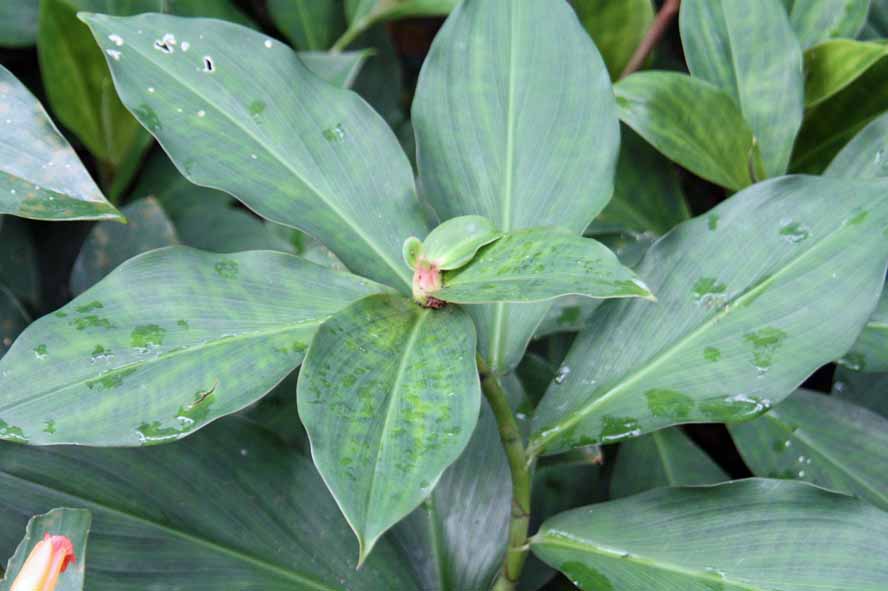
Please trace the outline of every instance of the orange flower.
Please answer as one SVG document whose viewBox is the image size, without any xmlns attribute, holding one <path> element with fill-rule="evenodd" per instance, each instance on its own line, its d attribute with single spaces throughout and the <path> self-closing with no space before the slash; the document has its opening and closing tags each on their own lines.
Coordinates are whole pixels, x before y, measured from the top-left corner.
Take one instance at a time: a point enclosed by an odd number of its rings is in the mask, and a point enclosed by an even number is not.
<svg viewBox="0 0 888 591">
<path fill-rule="evenodd" d="M 69 563 L 76 561 L 72 542 L 66 536 L 58 535 L 51 536 L 47 533 L 44 537 L 32 550 L 25 563 L 12 585 L 10 591 L 54 591 L 60 573 L 65 571 Z"/>
</svg>

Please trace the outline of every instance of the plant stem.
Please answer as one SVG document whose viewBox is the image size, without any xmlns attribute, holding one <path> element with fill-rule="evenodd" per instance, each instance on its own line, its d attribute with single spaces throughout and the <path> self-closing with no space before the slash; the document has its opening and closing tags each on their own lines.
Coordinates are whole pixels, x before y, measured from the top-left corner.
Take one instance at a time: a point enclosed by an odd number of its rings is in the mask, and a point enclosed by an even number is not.
<svg viewBox="0 0 888 591">
<path fill-rule="evenodd" d="M 619 79 L 622 79 L 641 68 L 650 53 L 660 40 L 679 11 L 681 0 L 666 0 L 657 15 L 654 21 L 639 45 L 636 49 L 629 62 L 621 74 Z"/>
<path fill-rule="evenodd" d="M 532 478 L 525 450 L 515 417 L 510 406 L 506 395 L 496 375 L 488 371 L 479 356 L 479 367 L 482 379 L 482 390 L 495 416 L 502 444 L 507 457 L 512 479 L 511 517 L 509 529 L 507 550 L 502 571 L 495 584 L 494 591 L 513 591 L 522 571 L 528 553 L 527 536 L 529 527 Z"/>
</svg>

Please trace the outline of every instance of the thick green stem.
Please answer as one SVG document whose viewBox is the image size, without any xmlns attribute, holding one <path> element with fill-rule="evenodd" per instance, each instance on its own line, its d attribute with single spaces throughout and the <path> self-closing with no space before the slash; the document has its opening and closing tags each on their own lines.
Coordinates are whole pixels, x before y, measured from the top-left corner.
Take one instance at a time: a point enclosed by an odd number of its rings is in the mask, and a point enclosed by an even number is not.
<svg viewBox="0 0 888 591">
<path fill-rule="evenodd" d="M 495 584 L 494 591 L 513 591 L 522 571 L 528 552 L 527 542 L 531 505 L 531 487 L 532 481 L 529 463 L 515 417 L 510 406 L 506 395 L 496 375 L 488 372 L 479 358 L 479 366 L 482 376 L 482 390 L 496 418 L 502 444 L 505 451 L 511 472 L 512 484 L 511 517 L 509 530 L 507 551 L 502 571 Z"/>
</svg>

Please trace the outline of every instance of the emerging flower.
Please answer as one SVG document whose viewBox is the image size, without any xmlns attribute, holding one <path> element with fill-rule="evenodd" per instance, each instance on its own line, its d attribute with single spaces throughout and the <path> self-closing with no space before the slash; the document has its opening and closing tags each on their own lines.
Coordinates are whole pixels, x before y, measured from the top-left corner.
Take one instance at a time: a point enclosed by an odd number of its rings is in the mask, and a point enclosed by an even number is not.
<svg viewBox="0 0 888 591">
<path fill-rule="evenodd" d="M 10 591 L 54 591 L 60 573 L 65 571 L 69 563 L 76 561 L 72 542 L 66 536 L 58 535 L 51 535 L 47 533 L 41 541 L 33 548 L 21 570 L 12 585 Z"/>
</svg>

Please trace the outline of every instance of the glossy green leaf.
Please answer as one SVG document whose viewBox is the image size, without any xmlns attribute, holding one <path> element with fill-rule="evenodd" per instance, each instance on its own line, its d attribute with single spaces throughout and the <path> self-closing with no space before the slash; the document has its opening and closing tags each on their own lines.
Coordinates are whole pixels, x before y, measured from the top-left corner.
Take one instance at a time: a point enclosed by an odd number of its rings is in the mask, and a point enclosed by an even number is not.
<svg viewBox="0 0 888 591">
<path fill-rule="evenodd" d="M 851 370 L 846 367 L 839 367 L 836 372 L 832 391 L 833 395 L 857 405 L 867 408 L 884 417 L 888 418 L 888 380 L 888 373 L 884 372 L 874 373 L 868 373 Z"/>
<path fill-rule="evenodd" d="M 34 44 L 37 36 L 39 0 L 17 0 L 0 3 L 0 47 L 26 47 Z"/>
<path fill-rule="evenodd" d="M 310 438 L 313 460 L 359 540 L 359 562 L 366 558 L 382 534 L 416 508 L 434 488 L 444 470 L 457 459 L 469 441 L 479 416 L 480 386 L 475 360 L 475 334 L 470 318 L 457 307 L 430 310 L 398 296 L 380 295 L 366 298 L 342 310 L 322 325 L 310 348 L 298 384 L 299 412 Z"/>
<path fill-rule="evenodd" d="M 0 128 L 0 213 L 8 213 L 27 218 L 47 220 L 121 219 L 119 213 L 104 197 L 77 157 L 74 151 L 57 129 L 39 102 L 8 70 L 0 65 L 0 98 L 6 110 Z"/>
<path fill-rule="evenodd" d="M 550 225 L 565 227 L 579 234 L 605 206 L 612 192 L 619 131 L 608 74 L 599 53 L 566 1 L 516 2 L 509 0 L 466 0 L 450 16 L 435 39 L 420 75 L 411 118 L 416 132 L 420 182 L 424 195 L 442 219 L 471 214 L 486 216 L 503 232 Z M 477 324 L 482 353 L 491 368 L 502 372 L 517 365 L 531 336 L 550 304 L 518 305 L 501 304 L 469 308 Z"/>
<path fill-rule="evenodd" d="M 275 591 L 379 591 L 383 589 L 419 591 L 407 564 L 387 539 L 380 542 L 372 557 L 357 571 L 352 553 L 345 551 L 352 536 L 308 458 L 287 447 L 272 434 L 244 420 L 231 417 L 178 444 L 137 450 L 66 447 L 43 448 L 2 443 L 0 450 L 0 554 L 11 555 L 29 516 L 60 505 L 89 509 L 93 516 L 86 573 L 86 588 L 90 591 L 146 591 L 153 588 L 216 591 L 224 589 Z"/>
<path fill-rule="evenodd" d="M 651 0 L 572 0 L 572 4 L 580 21 L 594 41 L 602 55 L 612 79 L 616 80 L 623 71 L 638 46 L 641 42 L 654 20 L 654 7 Z"/>
<path fill-rule="evenodd" d="M 762 156 L 765 174 L 769 177 L 779 176 L 787 170 L 794 141 L 802 121 L 804 84 L 801 49 L 791 27 L 785 11 L 778 0 L 684 0 L 680 10 L 680 26 L 683 47 L 689 70 L 693 76 L 711 83 L 734 99 L 755 137 Z M 713 118 L 706 110 L 697 112 L 697 118 Z M 699 104 L 692 101 L 689 108 L 700 108 Z"/>
<path fill-rule="evenodd" d="M 411 168 L 391 131 L 373 110 L 354 93 L 334 87 L 311 74 L 289 48 L 247 28 L 219 21 L 187 19 L 151 14 L 128 18 L 84 15 L 101 47 L 121 52 L 119 60 L 108 57 L 119 93 L 123 101 L 161 143 L 190 181 L 229 191 L 262 216 L 277 223 L 300 228 L 319 238 L 356 272 L 406 288 L 410 286 L 410 272 L 401 260 L 401 244 L 408 235 L 424 236 L 427 230 L 416 198 Z M 118 35 L 125 41 L 119 48 L 107 36 Z M 180 49 L 183 42 L 190 44 L 188 52 Z"/>
<path fill-rule="evenodd" d="M 91 513 L 84 509 L 56 508 L 44 514 L 34 516 L 28 521 L 24 537 L 7 564 L 5 571 L 5 577 L 0 583 L 0 590 L 8 591 L 21 570 L 34 547 L 46 536 L 64 535 L 71 541 L 75 558 L 60 575 L 54 588 L 58 591 L 82 591 L 84 587 L 84 579 L 88 536 L 91 523 Z"/>
<path fill-rule="evenodd" d="M 104 222 L 93 227 L 85 241 L 71 271 L 70 288 L 73 294 L 79 294 L 98 282 L 123 262 L 137 255 L 154 249 L 177 244 L 178 240 L 174 227 L 156 200 L 149 197 L 134 202 L 122 208 L 121 212 L 126 216 L 128 221 L 126 225 Z"/>
<path fill-rule="evenodd" d="M 875 372 L 888 372 L 888 290 L 884 289 L 879 302 L 851 349 L 839 359 L 839 363 L 854 371 Z"/>
<path fill-rule="evenodd" d="M 344 88 L 350 88 L 358 75 L 364 63 L 371 55 L 371 50 L 343 52 L 335 54 L 320 52 L 299 52 L 299 58 L 310 71 L 331 84 Z"/>
<path fill-rule="evenodd" d="M 274 23 L 289 39 L 297 49 L 308 51 L 327 51 L 346 29 L 344 5 L 343 0 L 269 0 L 268 11 Z"/>
<path fill-rule="evenodd" d="M 759 153 L 751 131 L 731 97 L 705 81 L 676 72 L 654 71 L 633 74 L 616 84 L 614 88 L 621 120 L 667 157 L 701 177 L 728 188 L 737 190 L 753 183 L 752 173 L 759 168 Z"/>
<path fill-rule="evenodd" d="M 145 253 L 129 261 L 60 310 L 35 322 L 21 335 L 0 363 L 0 437 L 37 444 L 135 445 L 160 443 L 180 439 L 216 418 L 237 411 L 260 398 L 301 362 L 308 344 L 322 321 L 353 301 L 381 289 L 369 281 L 323 268 L 291 255 L 263 251 L 221 256 L 177 246 Z"/>
<path fill-rule="evenodd" d="M 423 252 L 425 259 L 441 270 L 450 270 L 457 269 L 467 264 L 476 254 L 480 248 L 499 239 L 502 235 L 495 227 L 492 222 L 482 216 L 468 215 L 449 219 L 438 226 L 430 233 L 423 242 Z"/>
<path fill-rule="evenodd" d="M 654 299 L 651 293 L 632 271 L 621 265 L 615 254 L 598 242 L 559 228 L 536 228 L 511 232 L 484 248 L 463 268 L 443 273 L 443 289 L 430 294 L 441 300 L 460 303 L 515 302 L 528 302 L 541 301 L 571 294 L 597 298 L 613 298 L 636 297 Z"/>
<path fill-rule="evenodd" d="M 9 289 L 0 284 L 0 358 L 2 358 L 11 346 L 17 336 L 30 322 L 30 318 L 27 312 L 21 303 Z"/>
<path fill-rule="evenodd" d="M 40 302 L 41 278 L 38 267 L 37 252 L 31 236 L 31 232 L 27 222 L 11 216 L 0 216 L 0 264 L 0 284 L 9 289 L 16 297 L 33 306 L 37 306 Z"/>
<path fill-rule="evenodd" d="M 776 407 L 758 419 L 747 423 L 729 426 L 731 435 L 746 463 L 756 475 L 777 478 L 805 480 L 826 488 L 855 495 L 883 509 L 888 509 L 888 420 L 871 411 L 835 397 L 799 390 Z"/>
<path fill-rule="evenodd" d="M 630 439 L 620 444 L 610 488 L 612 498 L 625 497 L 659 487 L 714 484 L 729 480 L 728 475 L 678 427 L 656 431 L 641 437 Z"/>
<path fill-rule="evenodd" d="M 863 42 L 846 39 L 837 39 L 824 42 L 805 51 L 804 57 L 805 79 L 805 108 L 814 107 L 838 93 L 852 83 L 877 62 L 888 55 L 888 47 L 881 43 Z"/>
<path fill-rule="evenodd" d="M 335 43 L 334 48 L 341 49 L 363 32 L 377 23 L 400 18 L 446 15 L 458 5 L 461 0 L 345 0 L 345 12 L 348 23 L 348 28 L 344 35 Z"/>
<path fill-rule="evenodd" d="M 555 380 L 536 412 L 531 448 L 550 453 L 577 446 L 632 437 L 670 425 L 691 422 L 731 422 L 755 417 L 787 396 L 818 367 L 844 354 L 864 325 L 881 292 L 888 255 L 888 200 L 883 182 L 797 176 L 760 183 L 728 199 L 708 213 L 680 225 L 648 250 L 637 271 L 659 300 L 655 303 L 629 300 L 604 303 L 590 326 L 577 337 Z"/>
<path fill-rule="evenodd" d="M 888 566 L 882 558 L 888 549 L 888 515 L 862 501 L 802 483 L 753 479 L 713 486 L 659 489 L 624 499 L 565 512 L 547 521 L 530 543 L 535 554 L 564 573 L 583 591 L 605 591 L 640 589 L 655 591 L 776 591 L 844 591 L 881 591 L 888 582 Z"/>
<path fill-rule="evenodd" d="M 824 175 L 861 179 L 888 176 L 888 114 L 884 114 L 866 125 L 836 156 L 825 170 Z"/>
<path fill-rule="evenodd" d="M 792 4 L 790 15 L 790 22 L 803 48 L 808 48 L 828 39 L 840 37 L 853 38 L 857 36 L 866 21 L 870 6 L 871 0 L 789 0 Z"/>
</svg>

